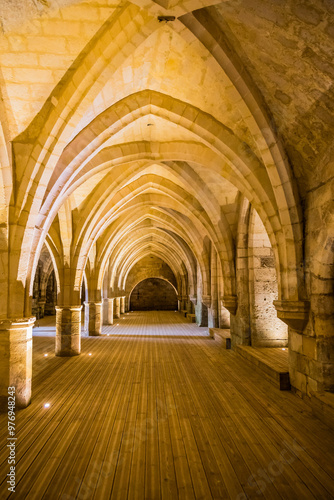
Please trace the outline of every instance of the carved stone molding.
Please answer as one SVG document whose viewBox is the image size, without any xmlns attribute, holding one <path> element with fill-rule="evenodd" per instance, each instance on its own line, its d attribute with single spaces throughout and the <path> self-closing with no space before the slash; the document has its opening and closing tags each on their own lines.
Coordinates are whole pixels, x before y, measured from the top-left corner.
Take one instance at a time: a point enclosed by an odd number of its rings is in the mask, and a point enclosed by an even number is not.
<svg viewBox="0 0 334 500">
<path fill-rule="evenodd" d="M 308 322 L 309 318 L 309 313 L 310 305 L 309 301 L 277 301 L 279 300 L 273 302 L 277 312 L 277 317 L 280 319 L 290 327 L 298 332 L 302 332 L 305 328 Z"/>
</svg>

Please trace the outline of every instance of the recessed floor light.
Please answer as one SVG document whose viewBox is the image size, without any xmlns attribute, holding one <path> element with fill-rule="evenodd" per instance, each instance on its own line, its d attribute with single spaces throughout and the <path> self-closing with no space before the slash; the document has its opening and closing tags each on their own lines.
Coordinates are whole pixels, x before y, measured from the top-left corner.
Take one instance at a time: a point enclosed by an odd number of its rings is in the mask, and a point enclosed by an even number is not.
<svg viewBox="0 0 334 500">
<path fill-rule="evenodd" d="M 44 357 L 48 357 L 48 354 L 44 354 Z"/>
<path fill-rule="evenodd" d="M 49 408 L 50 407 L 50 403 L 45 403 L 44 406 L 44 408 Z"/>
<path fill-rule="evenodd" d="M 91 353 L 87 354 L 90 356 L 93 354 Z"/>
<path fill-rule="evenodd" d="M 282 350 L 287 350 L 284 348 L 282 348 Z"/>
</svg>

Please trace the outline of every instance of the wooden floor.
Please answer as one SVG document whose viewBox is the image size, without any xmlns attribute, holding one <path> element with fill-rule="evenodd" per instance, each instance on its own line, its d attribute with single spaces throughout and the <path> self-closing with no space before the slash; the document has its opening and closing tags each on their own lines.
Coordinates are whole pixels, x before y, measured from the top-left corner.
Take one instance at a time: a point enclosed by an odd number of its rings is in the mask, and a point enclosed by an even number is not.
<svg viewBox="0 0 334 500">
<path fill-rule="evenodd" d="M 312 416 L 310 408 L 301 400 L 289 392 L 281 392 L 251 370 L 234 351 L 223 349 L 221 339 L 211 340 L 206 330 L 189 323 L 176 312 L 137 312 L 125 316 L 118 321 L 118 326 L 104 327 L 105 338 L 82 338 L 82 355 L 72 358 L 58 358 L 53 355 L 54 338 L 37 336 L 34 340 L 33 401 L 30 407 L 17 413 L 17 492 L 9 496 L 18 499 L 67 499 L 74 498 L 91 500 L 118 499 L 200 499 L 204 500 L 217 499 L 334 499 L 334 451 L 333 436 L 329 428 Z M 6 476 L 8 472 L 7 421 L 1 414 L 0 455 L 0 499 L 7 498 Z M 49 408 L 42 406 L 47 402 L 51 404 Z"/>
</svg>

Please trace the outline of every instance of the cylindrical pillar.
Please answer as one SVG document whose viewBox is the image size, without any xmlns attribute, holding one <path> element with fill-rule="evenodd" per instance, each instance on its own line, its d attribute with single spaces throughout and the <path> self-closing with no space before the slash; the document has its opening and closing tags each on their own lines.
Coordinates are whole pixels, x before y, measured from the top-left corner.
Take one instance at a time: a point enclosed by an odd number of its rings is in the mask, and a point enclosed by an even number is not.
<svg viewBox="0 0 334 500">
<path fill-rule="evenodd" d="M 112 325 L 113 324 L 114 312 L 114 298 L 107 298 L 106 300 L 105 298 L 106 306 L 106 313 L 104 321 L 104 324 L 108 325 Z"/>
<path fill-rule="evenodd" d="M 58 356 L 72 356 L 80 354 L 81 350 L 81 312 L 82 306 L 63 306 L 65 307 L 56 306 L 56 341 L 55 354 Z"/>
<path fill-rule="evenodd" d="M 88 332 L 89 336 L 100 336 L 102 332 L 102 302 L 98 302 L 90 301 L 88 303 L 89 310 L 88 327 Z"/>
<path fill-rule="evenodd" d="M 120 298 L 120 313 L 123 314 L 125 313 L 125 296 L 124 296 Z"/>
<path fill-rule="evenodd" d="M 114 303 L 114 318 L 120 318 L 120 297 L 116 297 Z"/>
<path fill-rule="evenodd" d="M 15 387 L 15 397 L 15 404 L 16 408 L 22 408 L 26 407 L 30 404 L 31 396 L 32 360 L 32 328 L 36 317 L 17 320 L 0 320 L 0 406 L 1 410 L 8 409 L 8 391 L 10 387 Z"/>
</svg>

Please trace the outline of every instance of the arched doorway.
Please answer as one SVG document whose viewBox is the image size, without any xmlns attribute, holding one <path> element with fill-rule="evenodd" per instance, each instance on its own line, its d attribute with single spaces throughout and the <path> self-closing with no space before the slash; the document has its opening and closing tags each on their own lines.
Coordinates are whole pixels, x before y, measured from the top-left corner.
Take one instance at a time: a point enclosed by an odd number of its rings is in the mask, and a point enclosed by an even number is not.
<svg viewBox="0 0 334 500">
<path fill-rule="evenodd" d="M 158 278 L 149 278 L 142 281 L 135 286 L 131 293 L 130 300 L 130 310 L 176 310 L 178 305 L 176 292 L 173 286 L 165 280 Z"/>
</svg>

